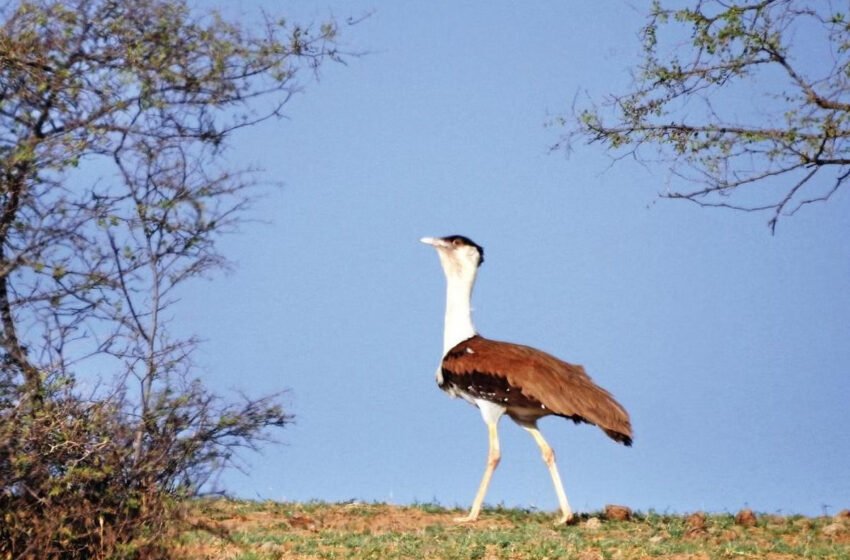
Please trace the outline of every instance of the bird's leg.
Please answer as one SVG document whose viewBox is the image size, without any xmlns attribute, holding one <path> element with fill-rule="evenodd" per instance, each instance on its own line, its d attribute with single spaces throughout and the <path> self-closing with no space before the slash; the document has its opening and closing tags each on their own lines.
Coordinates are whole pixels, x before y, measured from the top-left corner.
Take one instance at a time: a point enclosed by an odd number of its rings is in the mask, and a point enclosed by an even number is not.
<svg viewBox="0 0 850 560">
<path fill-rule="evenodd" d="M 563 524 L 568 522 L 572 519 L 573 515 L 567 499 L 555 460 L 555 453 L 543 437 L 541 433 L 533 424 L 529 426 L 523 426 L 532 436 L 540 448 L 542 457 L 548 468 L 552 479 L 559 502 L 562 513 L 561 517 L 556 522 L 556 524 Z"/>
<path fill-rule="evenodd" d="M 498 437 L 497 426 L 498 419 L 487 422 L 489 438 L 489 447 L 487 465 L 482 479 L 472 506 L 468 515 L 454 520 L 457 522 L 470 522 L 474 521 L 478 518 L 492 475 L 500 460 L 500 449 Z"/>
</svg>

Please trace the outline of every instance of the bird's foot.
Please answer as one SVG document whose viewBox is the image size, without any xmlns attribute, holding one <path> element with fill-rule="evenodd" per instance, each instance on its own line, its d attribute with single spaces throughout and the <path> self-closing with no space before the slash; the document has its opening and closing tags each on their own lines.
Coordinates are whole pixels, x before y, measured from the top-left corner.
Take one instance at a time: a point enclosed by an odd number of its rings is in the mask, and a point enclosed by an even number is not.
<svg viewBox="0 0 850 560">
<path fill-rule="evenodd" d="M 478 518 L 478 515 L 471 513 L 465 516 L 452 518 L 455 523 L 460 523 L 462 524 L 475 522 Z"/>
<path fill-rule="evenodd" d="M 565 512 L 556 519 L 555 524 L 556 526 L 573 524 L 576 520 L 575 516 L 570 512 Z"/>
</svg>

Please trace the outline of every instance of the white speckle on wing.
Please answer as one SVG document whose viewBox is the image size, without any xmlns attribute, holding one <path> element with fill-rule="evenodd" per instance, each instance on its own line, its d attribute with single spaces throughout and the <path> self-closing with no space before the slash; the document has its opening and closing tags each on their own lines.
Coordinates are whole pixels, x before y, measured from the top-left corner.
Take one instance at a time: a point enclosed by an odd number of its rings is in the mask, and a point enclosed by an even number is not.
<svg viewBox="0 0 850 560">
<path fill-rule="evenodd" d="M 475 354 L 475 353 L 471 348 L 467 347 L 466 350 L 467 353 L 470 354 Z"/>
</svg>

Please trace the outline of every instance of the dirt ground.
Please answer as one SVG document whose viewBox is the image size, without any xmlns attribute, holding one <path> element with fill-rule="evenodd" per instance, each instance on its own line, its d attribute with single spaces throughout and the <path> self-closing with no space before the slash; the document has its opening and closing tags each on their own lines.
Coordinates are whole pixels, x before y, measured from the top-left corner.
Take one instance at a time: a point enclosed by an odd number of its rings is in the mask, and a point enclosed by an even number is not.
<svg viewBox="0 0 850 560">
<path fill-rule="evenodd" d="M 617 518 L 611 511 L 579 516 L 574 524 L 567 527 L 554 525 L 555 514 L 496 508 L 484 511 L 475 524 L 458 524 L 453 519 L 465 512 L 430 505 L 400 506 L 381 504 L 264 503 L 219 501 L 201 502 L 193 509 L 190 519 L 198 528 L 175 547 L 179 555 L 188 559 L 261 560 L 269 559 L 332 558 L 481 558 L 485 559 L 576 558 L 583 560 L 627 560 L 648 558 L 666 560 L 703 560 L 723 558 L 850 560 L 850 512 L 817 518 L 764 515 L 747 511 L 721 515 L 692 514 L 679 516 L 648 514 Z"/>
</svg>

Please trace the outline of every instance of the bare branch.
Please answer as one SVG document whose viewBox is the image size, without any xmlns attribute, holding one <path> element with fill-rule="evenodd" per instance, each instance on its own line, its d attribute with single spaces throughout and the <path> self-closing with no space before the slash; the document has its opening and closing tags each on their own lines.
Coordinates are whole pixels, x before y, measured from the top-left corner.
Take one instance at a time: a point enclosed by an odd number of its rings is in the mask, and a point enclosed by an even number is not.
<svg viewBox="0 0 850 560">
<path fill-rule="evenodd" d="M 662 196 L 695 201 L 704 206 L 774 212 L 768 224 L 773 232 L 780 217 L 795 214 L 803 205 L 826 200 L 845 183 L 845 169 L 850 163 L 850 85 L 845 78 L 850 67 L 850 29 L 842 12 L 832 12 L 830 4 L 809 4 L 798 0 L 768 0 L 757 2 L 702 0 L 688 8 L 666 9 L 656 3 L 642 32 L 644 61 L 630 93 L 609 97 L 602 107 L 576 108 L 558 147 L 570 150 L 577 139 L 604 144 L 615 160 L 624 153 L 646 161 L 650 147 L 670 168 L 672 176 L 688 181 L 695 177 L 701 188 L 692 190 L 682 188 Z M 825 194 L 824 178 L 828 168 L 836 171 L 831 189 Z M 805 33 L 809 40 L 805 48 L 797 48 L 792 39 Z M 753 107 L 742 107 L 732 102 L 742 98 L 752 100 Z M 689 45 L 669 38 L 685 35 L 691 38 Z M 737 112 L 747 115 L 750 122 L 741 122 Z M 818 49 L 830 57 L 817 58 Z M 764 184 L 758 191 L 744 188 Z M 735 97 L 727 97 L 726 90 L 735 91 Z M 795 172 L 806 169 L 802 177 Z"/>
<path fill-rule="evenodd" d="M 192 357 L 199 338 L 173 335 L 169 321 L 177 307 L 176 290 L 191 280 L 226 268 L 227 261 L 217 248 L 218 237 L 239 227 L 255 197 L 254 169 L 227 168 L 222 157 L 234 132 L 281 115 L 305 71 L 315 74 L 324 62 L 344 59 L 335 42 L 338 29 L 333 21 L 311 29 L 268 17 L 258 26 L 241 25 L 216 14 L 193 11 L 184 0 L 21 0 L 0 9 L 0 442 L 0 510 L 10 512 L 0 524 L 0 557 L 104 558 L 126 553 L 152 559 L 172 517 L 171 500 L 197 494 L 216 471 L 235 464 L 237 450 L 254 449 L 271 438 L 269 431 L 292 422 L 275 395 L 227 400 L 212 393 L 199 381 Z M 113 376 L 112 383 L 85 375 L 87 359 Z M 104 174 L 91 185 L 79 168 Z"/>
</svg>

